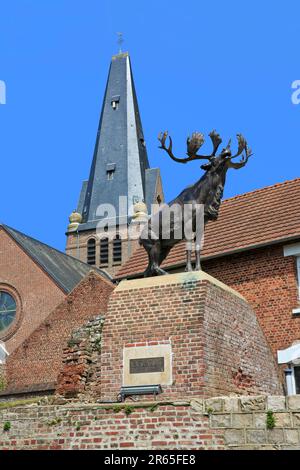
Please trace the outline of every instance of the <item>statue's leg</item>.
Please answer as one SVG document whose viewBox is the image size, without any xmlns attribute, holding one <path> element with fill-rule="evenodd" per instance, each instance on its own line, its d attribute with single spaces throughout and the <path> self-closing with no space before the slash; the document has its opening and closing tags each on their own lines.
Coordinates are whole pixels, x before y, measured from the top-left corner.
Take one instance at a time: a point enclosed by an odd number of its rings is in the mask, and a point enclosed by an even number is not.
<svg viewBox="0 0 300 470">
<path fill-rule="evenodd" d="M 201 269 L 201 262 L 200 258 L 201 248 L 202 244 L 201 246 L 202 237 L 201 239 L 201 232 L 200 234 L 196 234 L 195 243 L 195 248 L 196 262 L 195 269 L 196 271 L 200 271 Z"/>
<path fill-rule="evenodd" d="M 195 269 L 196 271 L 200 271 L 201 269 L 200 253 L 200 250 L 196 248 L 195 255 L 196 253 L 196 262 Z"/>
<path fill-rule="evenodd" d="M 144 272 L 144 277 L 151 277 L 152 275 L 152 268 L 151 270 L 152 263 L 149 251 L 148 253 L 148 259 L 149 257 L 148 265 L 145 271 Z"/>
<path fill-rule="evenodd" d="M 144 272 L 144 277 L 149 277 L 153 276 L 152 267 L 153 263 L 152 256 L 153 243 L 150 242 L 150 240 L 143 240 L 139 243 L 143 246 L 147 253 L 148 257 L 148 265 L 145 271 Z"/>
<path fill-rule="evenodd" d="M 161 268 L 159 267 L 161 256 L 162 258 L 162 248 L 160 242 L 158 242 L 152 247 L 151 254 L 151 260 L 152 262 L 151 267 L 152 275 L 164 275 L 169 274 Z"/>
<path fill-rule="evenodd" d="M 168 273 L 164 270 L 161 268 L 157 266 L 155 269 L 155 273 L 158 275 L 167 275 Z"/>
<path fill-rule="evenodd" d="M 189 240 L 187 240 L 186 243 L 186 264 L 185 271 L 187 272 L 191 272 L 192 270 L 191 256 L 192 250 L 192 242 Z"/>
<path fill-rule="evenodd" d="M 190 249 L 186 250 L 186 265 L 185 270 L 186 272 L 190 272 L 192 271 L 191 254 L 192 253 Z"/>
</svg>

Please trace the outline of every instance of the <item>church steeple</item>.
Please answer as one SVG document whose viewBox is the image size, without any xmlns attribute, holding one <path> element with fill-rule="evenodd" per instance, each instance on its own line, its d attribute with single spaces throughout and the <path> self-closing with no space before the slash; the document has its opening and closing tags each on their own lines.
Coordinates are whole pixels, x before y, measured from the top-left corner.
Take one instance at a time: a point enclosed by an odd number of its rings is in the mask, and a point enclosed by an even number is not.
<svg viewBox="0 0 300 470">
<path fill-rule="evenodd" d="M 118 213 L 119 196 L 128 196 L 127 214 L 132 215 L 132 207 L 135 202 L 146 199 L 145 172 L 149 167 L 147 154 L 130 63 L 129 53 L 121 53 L 112 57 L 102 109 L 89 179 L 85 189 L 82 211 L 83 223 L 79 229 L 85 229 L 84 224 L 93 225 L 98 218 L 96 214 L 97 208 L 100 204 L 112 204 Z"/>
<path fill-rule="evenodd" d="M 133 217 L 135 221 L 136 204 L 144 201 L 149 214 L 151 210 L 151 204 L 155 204 L 158 195 L 163 202 L 163 193 L 159 169 L 149 167 L 147 154 L 133 78 L 130 60 L 128 53 L 120 53 L 112 57 L 100 117 L 91 167 L 88 181 L 83 182 L 82 188 L 77 208 L 75 212 L 76 223 L 73 223 L 74 212 L 71 216 L 71 222 L 68 227 L 67 236 L 67 253 L 86 262 L 97 266 L 106 267 L 112 275 L 117 269 L 117 264 L 123 264 L 135 248 L 134 242 L 126 241 L 126 251 L 122 250 L 122 256 L 114 256 L 113 241 L 109 240 L 108 245 L 98 239 L 96 230 L 98 222 L 104 217 L 97 210 L 101 204 L 111 204 L 116 212 L 117 219 L 111 222 L 119 228 L 118 240 L 125 241 L 127 227 Z M 127 196 L 127 207 L 119 208 L 119 196 Z M 114 249 L 117 255 L 117 242 Z"/>
</svg>

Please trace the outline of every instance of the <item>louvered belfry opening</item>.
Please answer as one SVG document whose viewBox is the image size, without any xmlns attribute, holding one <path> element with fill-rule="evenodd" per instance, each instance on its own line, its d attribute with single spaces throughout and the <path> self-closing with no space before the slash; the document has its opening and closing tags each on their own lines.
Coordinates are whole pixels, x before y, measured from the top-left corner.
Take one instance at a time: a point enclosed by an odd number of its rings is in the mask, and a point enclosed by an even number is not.
<svg viewBox="0 0 300 470">
<path fill-rule="evenodd" d="M 93 238 L 92 238 L 88 240 L 87 245 L 87 263 L 91 265 L 95 265 L 96 263 L 96 240 Z"/>
<path fill-rule="evenodd" d="M 122 240 L 119 234 L 117 234 L 114 239 L 113 242 L 113 262 L 116 263 L 121 263 L 122 259 Z"/>
<path fill-rule="evenodd" d="M 100 265 L 107 265 L 109 261 L 109 241 L 108 237 L 105 237 L 100 240 Z"/>
</svg>

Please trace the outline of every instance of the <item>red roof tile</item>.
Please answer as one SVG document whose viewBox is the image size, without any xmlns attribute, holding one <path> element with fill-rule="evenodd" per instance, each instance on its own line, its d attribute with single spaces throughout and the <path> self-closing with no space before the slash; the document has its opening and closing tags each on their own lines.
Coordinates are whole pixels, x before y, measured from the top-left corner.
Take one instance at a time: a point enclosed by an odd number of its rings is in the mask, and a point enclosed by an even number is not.
<svg viewBox="0 0 300 470">
<path fill-rule="evenodd" d="M 208 258 L 225 255 L 237 251 L 249 249 L 261 245 L 265 245 L 284 240 L 300 237 L 300 178 L 280 183 L 230 198 L 222 202 L 218 220 L 214 222 L 209 222 L 205 230 L 204 245 L 202 252 L 202 258 Z M 147 264 L 147 254 L 141 246 L 119 270 L 116 277 L 118 278 L 143 272 Z M 171 250 L 169 255 L 162 265 L 164 267 L 185 263 L 185 242 L 181 242 Z"/>
</svg>

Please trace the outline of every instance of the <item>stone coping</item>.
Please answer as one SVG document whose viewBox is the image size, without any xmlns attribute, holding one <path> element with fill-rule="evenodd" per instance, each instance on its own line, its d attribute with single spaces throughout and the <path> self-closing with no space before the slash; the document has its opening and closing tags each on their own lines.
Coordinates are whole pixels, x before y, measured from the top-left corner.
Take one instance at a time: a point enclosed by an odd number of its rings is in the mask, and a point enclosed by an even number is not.
<svg viewBox="0 0 300 470">
<path fill-rule="evenodd" d="M 138 279 L 130 280 L 124 280 L 119 283 L 115 290 L 116 292 L 136 289 L 140 289 L 154 287 L 164 286 L 176 284 L 183 284 L 191 282 L 207 281 L 236 296 L 247 302 L 245 298 L 238 292 L 212 276 L 203 271 L 192 271 L 194 272 L 179 273 L 169 274 L 160 276 L 156 276 Z"/>
</svg>

